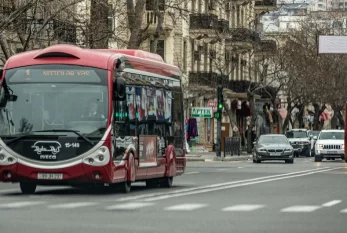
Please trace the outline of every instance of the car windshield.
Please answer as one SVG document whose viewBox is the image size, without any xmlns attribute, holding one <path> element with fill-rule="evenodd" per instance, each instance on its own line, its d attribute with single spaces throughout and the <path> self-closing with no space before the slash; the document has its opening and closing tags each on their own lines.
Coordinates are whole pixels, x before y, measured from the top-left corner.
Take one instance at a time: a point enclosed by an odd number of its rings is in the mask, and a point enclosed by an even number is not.
<svg viewBox="0 0 347 233">
<path fill-rule="evenodd" d="M 288 141 L 286 137 L 284 136 L 277 135 L 275 136 L 261 136 L 259 139 L 259 144 L 266 143 L 277 144 L 275 143 L 288 144 Z"/>
<path fill-rule="evenodd" d="M 289 138 L 307 138 L 307 132 L 305 131 L 289 131 L 287 132 L 286 133 L 286 137 Z"/>
<path fill-rule="evenodd" d="M 108 106 L 107 71 L 89 67 L 58 65 L 39 65 L 8 70 L 5 76 L 7 85 L 13 92 L 18 97 L 16 101 L 7 103 L 6 107 L 0 112 L 0 137 L 15 137 L 25 133 L 29 133 L 35 131 L 57 129 L 71 130 L 78 131 L 81 135 L 97 137 L 102 137 L 107 124 Z M 4 88 L 0 91 L 3 97 Z"/>
<path fill-rule="evenodd" d="M 328 139 L 335 140 L 344 140 L 344 132 L 321 132 L 320 136 L 319 137 L 320 140 L 330 140 Z"/>
</svg>

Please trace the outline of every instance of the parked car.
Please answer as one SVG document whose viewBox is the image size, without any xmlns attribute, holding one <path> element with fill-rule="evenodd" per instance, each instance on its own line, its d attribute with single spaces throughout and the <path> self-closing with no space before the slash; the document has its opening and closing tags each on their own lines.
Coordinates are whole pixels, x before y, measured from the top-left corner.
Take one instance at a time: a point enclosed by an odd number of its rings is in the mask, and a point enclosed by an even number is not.
<svg viewBox="0 0 347 233">
<path fill-rule="evenodd" d="M 270 160 L 283 160 L 287 163 L 294 163 L 294 151 L 288 140 L 284 135 L 276 134 L 268 134 L 266 135 L 261 135 L 258 140 L 254 142 L 254 146 L 252 155 L 253 159 L 253 163 L 261 163 L 261 161 Z"/>
<path fill-rule="evenodd" d="M 306 129 L 294 129 L 286 131 L 285 135 L 288 139 L 290 143 L 294 149 L 294 155 L 298 157 L 301 155 L 303 155 L 307 157 L 310 157 L 311 143 L 311 139 L 308 133 L 308 130 Z"/>
<path fill-rule="evenodd" d="M 314 156 L 315 154 L 315 145 L 320 132 L 321 131 L 309 131 L 309 135 L 311 139 L 311 156 Z"/>
<path fill-rule="evenodd" d="M 315 162 L 321 162 L 323 158 L 324 159 L 331 160 L 335 160 L 336 158 L 340 158 L 344 161 L 344 130 L 322 130 L 319 135 L 315 146 Z"/>
</svg>

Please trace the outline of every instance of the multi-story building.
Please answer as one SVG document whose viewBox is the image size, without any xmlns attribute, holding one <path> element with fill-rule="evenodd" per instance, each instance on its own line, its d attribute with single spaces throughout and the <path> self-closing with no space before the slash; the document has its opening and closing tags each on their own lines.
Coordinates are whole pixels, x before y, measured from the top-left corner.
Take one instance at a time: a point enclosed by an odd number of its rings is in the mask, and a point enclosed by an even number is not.
<svg viewBox="0 0 347 233">
<path fill-rule="evenodd" d="M 218 82 L 224 86 L 224 97 L 227 101 L 230 114 L 223 114 L 223 129 L 231 129 L 230 120 L 237 127 L 239 132 L 243 133 L 246 125 L 246 118 L 251 114 L 247 102 L 247 91 L 250 86 L 263 81 L 267 67 L 263 66 L 264 57 L 276 49 L 276 43 L 262 40 L 260 21 L 261 15 L 276 8 L 276 2 L 272 0 L 257 0 L 253 1 L 241 0 L 226 0 L 222 1 L 204 0 L 189 0 L 185 1 L 161 0 L 156 8 L 147 0 L 141 26 L 142 32 L 145 37 L 140 45 L 140 49 L 151 51 L 153 43 L 157 40 L 157 47 L 156 52 L 162 56 L 166 62 L 181 67 L 185 94 L 185 114 L 187 119 L 192 116 L 192 108 L 214 106 L 216 99 L 216 89 Z M 77 4 L 73 5 L 75 13 L 73 14 L 71 27 L 60 33 L 55 32 L 59 20 L 51 21 L 56 44 L 69 42 L 88 47 L 101 47 L 122 48 L 127 47 L 127 41 L 130 35 L 127 18 L 126 1 L 102 0 L 103 5 L 96 9 L 95 0 L 82 0 Z M 195 142 L 206 144 L 211 144 L 215 142 L 216 132 L 216 121 L 212 118 L 197 118 L 199 135 Z M 163 22 L 158 31 L 158 13 L 163 14 Z M 45 20 L 47 16 L 34 18 L 40 22 Z M 261 93 L 257 93 L 257 99 L 261 98 Z M 226 136 L 232 135 L 231 130 Z M 37 46 L 42 47 L 47 44 Z"/>
</svg>

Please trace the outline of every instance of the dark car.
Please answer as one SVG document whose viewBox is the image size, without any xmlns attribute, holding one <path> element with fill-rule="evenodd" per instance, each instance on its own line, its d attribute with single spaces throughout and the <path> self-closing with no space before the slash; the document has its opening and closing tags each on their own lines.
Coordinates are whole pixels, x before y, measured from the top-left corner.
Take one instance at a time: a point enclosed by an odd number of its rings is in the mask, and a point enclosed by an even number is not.
<svg viewBox="0 0 347 233">
<path fill-rule="evenodd" d="M 253 157 L 253 163 L 261 163 L 261 161 L 270 160 L 283 160 L 287 163 L 294 163 L 294 152 L 293 148 L 290 144 L 286 136 L 278 134 L 268 134 L 266 135 L 261 135 L 258 140 L 254 142 Z"/>
<path fill-rule="evenodd" d="M 311 145 L 311 139 L 308 133 L 308 130 L 306 129 L 294 129 L 286 131 L 285 135 L 288 139 L 290 143 L 294 149 L 294 154 L 298 157 L 301 155 L 308 157 L 310 157 Z"/>
</svg>

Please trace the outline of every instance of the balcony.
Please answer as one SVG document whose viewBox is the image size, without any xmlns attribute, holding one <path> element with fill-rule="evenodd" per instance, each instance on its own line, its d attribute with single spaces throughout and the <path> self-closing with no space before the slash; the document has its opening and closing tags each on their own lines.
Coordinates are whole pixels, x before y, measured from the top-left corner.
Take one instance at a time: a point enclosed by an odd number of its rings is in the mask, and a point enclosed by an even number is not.
<svg viewBox="0 0 347 233">
<path fill-rule="evenodd" d="M 244 28 L 232 28 L 234 29 L 230 29 L 229 32 L 230 37 L 226 39 L 226 45 L 229 46 L 238 46 L 238 47 L 247 49 L 248 48 L 252 48 L 253 44 L 253 42 L 257 42 L 260 41 L 260 34 L 250 29 Z"/>
<path fill-rule="evenodd" d="M 277 47 L 276 41 L 272 40 L 261 40 L 255 47 L 255 52 L 258 53 L 267 53 L 272 54 L 276 53 Z"/>
<path fill-rule="evenodd" d="M 154 33 L 156 30 L 158 26 L 158 15 L 156 15 L 154 11 L 146 11 L 145 15 L 144 16 L 142 29 L 147 27 L 147 32 L 152 33 Z M 162 27 L 164 31 L 170 31 L 174 28 L 172 16 L 164 12 L 163 11 L 164 16 L 163 23 Z"/>
<path fill-rule="evenodd" d="M 213 14 L 190 14 L 190 30 L 197 30 L 201 29 L 206 30 L 217 30 L 219 26 L 218 16 Z"/>
<path fill-rule="evenodd" d="M 277 5 L 276 7 L 277 1 L 275 0 L 262 0 L 260 1 L 256 1 L 254 7 L 255 13 L 258 14 L 262 14 L 269 11 L 276 11 L 277 9 Z"/>
<path fill-rule="evenodd" d="M 218 30 L 220 33 L 224 33 L 228 32 L 229 28 L 229 21 L 227 20 L 222 19 L 218 21 Z"/>
<path fill-rule="evenodd" d="M 220 75 L 214 72 L 190 72 L 189 75 L 189 86 L 193 86 L 195 88 L 200 88 L 204 86 L 207 87 L 211 88 L 215 88 L 217 87 L 217 83 L 222 82 L 223 87 L 225 87 L 225 89 L 228 85 L 228 77 L 224 75 L 223 77 Z"/>
</svg>

